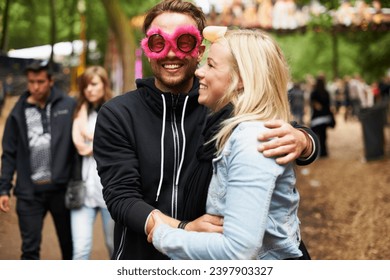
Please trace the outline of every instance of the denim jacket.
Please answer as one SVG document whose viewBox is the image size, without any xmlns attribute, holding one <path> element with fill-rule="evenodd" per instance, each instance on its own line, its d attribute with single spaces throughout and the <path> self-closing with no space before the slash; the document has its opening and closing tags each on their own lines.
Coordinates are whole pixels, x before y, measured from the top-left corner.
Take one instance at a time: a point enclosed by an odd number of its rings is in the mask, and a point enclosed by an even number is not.
<svg viewBox="0 0 390 280">
<path fill-rule="evenodd" d="M 257 151 L 258 142 L 257 136 L 266 130 L 262 122 L 255 121 L 251 122 L 244 122 L 238 125 L 226 143 L 221 155 L 213 160 L 214 173 L 209 188 L 206 210 L 209 214 L 224 216 L 223 234 L 192 232 L 170 227 L 164 224 L 156 228 L 153 237 L 153 243 L 156 248 L 173 259 L 278 259 L 295 258 L 303 255 L 298 248 L 300 241 L 299 219 L 297 215 L 299 202 L 299 194 L 295 186 L 296 180 L 293 164 L 280 165 L 272 158 L 267 158 Z"/>
</svg>

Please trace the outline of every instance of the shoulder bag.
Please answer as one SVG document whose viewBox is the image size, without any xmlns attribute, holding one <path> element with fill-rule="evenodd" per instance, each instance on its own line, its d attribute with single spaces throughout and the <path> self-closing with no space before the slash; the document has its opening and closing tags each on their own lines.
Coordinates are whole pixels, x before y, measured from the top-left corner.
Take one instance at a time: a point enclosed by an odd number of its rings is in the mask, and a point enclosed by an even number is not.
<svg viewBox="0 0 390 280">
<path fill-rule="evenodd" d="M 86 185 L 84 181 L 82 180 L 81 171 L 81 162 L 82 158 L 78 153 L 75 157 L 75 163 L 73 167 L 73 172 L 72 177 L 70 181 L 67 185 L 67 187 L 65 195 L 65 206 L 69 209 L 76 209 L 81 208 L 81 207 L 84 203 L 85 198 L 86 194 Z"/>
</svg>

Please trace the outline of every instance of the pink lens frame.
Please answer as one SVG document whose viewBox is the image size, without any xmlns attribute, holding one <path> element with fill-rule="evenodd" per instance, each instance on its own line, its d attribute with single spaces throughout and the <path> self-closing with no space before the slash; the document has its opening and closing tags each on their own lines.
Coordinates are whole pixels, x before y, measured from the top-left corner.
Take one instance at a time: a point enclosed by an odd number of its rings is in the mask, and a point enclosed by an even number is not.
<svg viewBox="0 0 390 280">
<path fill-rule="evenodd" d="M 172 35 L 164 32 L 158 27 L 151 28 L 147 33 L 145 38 L 141 40 L 141 45 L 144 52 L 147 57 L 151 59 L 162 59 L 166 57 L 171 48 L 178 58 L 183 59 L 187 56 L 197 57 L 199 53 L 199 47 L 202 41 L 201 35 L 199 31 L 196 27 L 192 25 L 187 26 L 182 26 L 177 28 Z M 196 47 L 189 53 L 185 53 L 179 50 L 177 46 L 177 38 L 184 34 L 189 34 L 195 37 L 197 41 Z M 165 45 L 162 51 L 158 52 L 153 52 L 149 49 L 148 42 L 149 37 L 156 34 L 157 34 L 163 37 L 165 41 Z"/>
</svg>

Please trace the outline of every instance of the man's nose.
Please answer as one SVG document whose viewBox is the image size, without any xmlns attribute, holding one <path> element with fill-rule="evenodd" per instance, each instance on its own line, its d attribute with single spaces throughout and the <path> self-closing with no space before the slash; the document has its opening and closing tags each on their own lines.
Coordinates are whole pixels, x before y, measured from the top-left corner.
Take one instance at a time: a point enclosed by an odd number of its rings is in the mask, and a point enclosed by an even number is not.
<svg viewBox="0 0 390 280">
<path fill-rule="evenodd" d="M 168 54 L 167 52 L 167 57 L 175 57 L 176 56 L 175 52 L 174 52 L 172 47 L 170 47 L 169 50 Z"/>
<path fill-rule="evenodd" d="M 34 90 L 38 90 L 39 88 L 39 83 L 32 83 L 32 87 Z"/>
</svg>

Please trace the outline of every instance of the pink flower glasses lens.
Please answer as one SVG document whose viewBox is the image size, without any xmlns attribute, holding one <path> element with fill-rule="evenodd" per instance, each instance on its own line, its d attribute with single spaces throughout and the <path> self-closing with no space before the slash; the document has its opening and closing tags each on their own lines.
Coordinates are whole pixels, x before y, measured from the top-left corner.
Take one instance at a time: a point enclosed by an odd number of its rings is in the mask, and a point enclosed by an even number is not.
<svg viewBox="0 0 390 280">
<path fill-rule="evenodd" d="M 141 40 L 141 45 L 144 52 L 147 57 L 151 59 L 161 59 L 165 58 L 168 54 L 171 49 L 179 59 L 183 59 L 187 56 L 190 56 L 194 58 L 198 56 L 199 52 L 199 47 L 202 41 L 201 35 L 198 29 L 194 26 L 189 26 L 180 26 L 171 34 L 166 33 L 158 27 L 154 27 L 149 30 L 148 31 L 145 38 Z"/>
<path fill-rule="evenodd" d="M 164 49 L 165 45 L 165 38 L 158 34 L 153 34 L 155 35 L 150 36 L 148 40 L 148 46 L 150 50 L 150 51 L 158 53 L 162 51 Z"/>
<path fill-rule="evenodd" d="M 177 38 L 176 42 L 177 48 L 181 51 L 185 53 L 190 53 L 195 48 L 197 44 L 197 40 L 196 39 L 193 35 L 189 34 L 182 34 Z M 148 48 L 153 52 L 158 53 L 162 51 L 164 49 L 165 45 L 165 41 L 164 37 L 158 34 L 153 34 L 155 35 L 150 36 L 148 40 Z"/>
<path fill-rule="evenodd" d="M 181 34 L 177 39 L 177 46 L 179 50 L 185 53 L 190 53 L 195 48 L 197 44 L 197 40 L 196 39 L 193 35 L 189 34 Z"/>
</svg>

